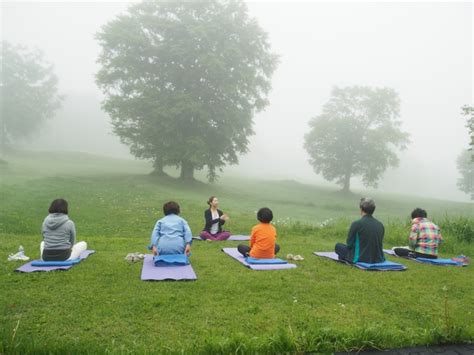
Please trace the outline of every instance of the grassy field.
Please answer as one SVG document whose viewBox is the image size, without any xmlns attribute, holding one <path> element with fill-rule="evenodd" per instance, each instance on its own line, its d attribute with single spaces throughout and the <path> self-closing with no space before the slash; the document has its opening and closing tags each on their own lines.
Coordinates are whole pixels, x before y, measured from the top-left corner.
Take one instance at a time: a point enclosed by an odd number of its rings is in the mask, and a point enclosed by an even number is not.
<svg viewBox="0 0 474 355">
<path fill-rule="evenodd" d="M 352 196 L 343 196 L 331 190 L 300 184 L 294 181 L 255 181 L 224 176 L 216 185 L 199 182 L 187 185 L 170 178 L 158 178 L 148 175 L 149 166 L 141 162 L 112 159 L 77 153 L 52 154 L 12 152 L 6 158 L 8 164 L 1 164 L 0 219 L 0 337 L 0 352 L 7 353 L 224 353 L 269 353 L 318 351 L 323 352 L 384 348 L 474 340 L 473 308 L 474 300 L 473 268 L 437 267 L 402 261 L 410 269 L 405 272 L 383 273 L 365 272 L 312 256 L 314 250 L 332 250 L 335 242 L 344 241 L 350 220 L 357 218 L 357 204 L 363 190 Z M 198 277 L 197 282 L 140 282 L 141 263 L 130 264 L 123 260 L 128 252 L 145 251 L 153 224 L 160 217 L 162 203 L 172 198 L 180 203 L 183 217 L 187 219 L 195 235 L 202 227 L 206 199 L 212 194 L 219 196 L 222 208 L 232 216 L 226 228 L 237 234 L 247 233 L 255 222 L 255 210 L 265 205 L 273 209 L 282 253 L 302 254 L 306 259 L 294 270 L 263 272 L 247 270 L 219 250 L 224 246 L 237 246 L 235 242 L 194 242 L 192 263 Z M 405 245 L 409 223 L 408 215 L 415 206 L 425 207 L 443 229 L 446 242 L 442 250 L 443 257 L 462 253 L 473 257 L 474 219 L 473 204 L 375 194 L 377 205 L 376 215 L 386 224 L 386 246 Z M 70 203 L 70 216 L 75 221 L 79 240 L 85 240 L 97 253 L 67 272 L 21 274 L 13 272 L 22 262 L 7 262 L 7 255 L 23 245 L 29 257 L 39 257 L 40 227 L 51 199 L 64 196 Z"/>
</svg>

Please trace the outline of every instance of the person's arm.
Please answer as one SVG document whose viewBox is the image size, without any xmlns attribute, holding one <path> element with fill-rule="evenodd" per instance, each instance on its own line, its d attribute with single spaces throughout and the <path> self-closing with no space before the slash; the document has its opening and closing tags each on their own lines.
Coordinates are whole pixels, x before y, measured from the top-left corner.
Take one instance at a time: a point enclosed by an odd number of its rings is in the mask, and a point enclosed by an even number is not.
<svg viewBox="0 0 474 355">
<path fill-rule="evenodd" d="M 256 240 L 256 235 L 255 228 L 252 228 L 251 232 L 250 241 L 250 248 L 252 249 L 253 246 Z"/>
<path fill-rule="evenodd" d="M 229 218 L 227 214 L 224 213 L 220 210 L 218 210 L 219 216 L 219 226 L 221 226 L 225 224 L 228 219 Z"/>
<path fill-rule="evenodd" d="M 76 242 L 76 232 L 75 225 L 73 221 L 69 221 L 71 222 L 70 233 L 70 238 L 71 248 Z"/>
<path fill-rule="evenodd" d="M 352 223 L 348 233 L 346 244 L 348 248 L 348 249 L 352 249 L 355 243 L 357 232 L 358 226 L 358 222 L 356 221 Z"/>
<path fill-rule="evenodd" d="M 183 226 L 184 240 L 186 244 L 191 244 L 192 240 L 192 232 L 186 220 L 183 219 Z"/>
<path fill-rule="evenodd" d="M 157 221 L 151 234 L 151 240 L 148 249 L 153 250 L 154 253 L 157 253 L 157 248 L 158 242 L 160 237 L 161 223 L 160 221 Z"/>
<path fill-rule="evenodd" d="M 414 250 L 416 247 L 419 236 L 419 225 L 420 224 L 416 223 L 412 225 L 409 238 L 409 247 Z"/>
</svg>

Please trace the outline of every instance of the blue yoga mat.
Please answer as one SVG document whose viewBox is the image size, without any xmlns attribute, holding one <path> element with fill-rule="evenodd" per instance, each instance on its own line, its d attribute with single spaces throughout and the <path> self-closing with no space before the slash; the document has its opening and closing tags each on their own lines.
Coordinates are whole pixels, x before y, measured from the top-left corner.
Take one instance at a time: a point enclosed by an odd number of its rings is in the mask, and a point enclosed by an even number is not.
<svg viewBox="0 0 474 355">
<path fill-rule="evenodd" d="M 443 259 L 439 258 L 437 259 L 421 258 L 417 258 L 415 259 L 424 263 L 429 263 L 437 265 L 449 265 L 462 266 L 463 264 L 459 262 L 454 261 L 450 259 Z"/>
<path fill-rule="evenodd" d="M 244 259 L 248 262 L 246 263 L 251 264 L 287 264 L 287 261 L 284 260 L 279 258 L 265 259 L 259 259 L 251 257 L 248 257 Z"/>
<path fill-rule="evenodd" d="M 31 265 L 35 267 L 39 267 L 58 266 L 71 266 L 76 264 L 80 262 L 82 260 L 79 258 L 76 259 L 63 261 L 50 261 L 36 260 L 31 262 Z"/>
<path fill-rule="evenodd" d="M 448 258 L 439 258 L 435 259 L 423 258 L 401 257 L 396 254 L 393 250 L 389 249 L 384 249 L 384 253 L 394 256 L 398 257 L 415 261 L 421 263 L 436 265 L 442 265 L 449 266 L 447 265 L 458 266 L 467 266 L 467 264 L 464 264 L 460 262 L 458 262 Z"/>
<path fill-rule="evenodd" d="M 171 255 L 160 255 L 156 256 L 153 258 L 155 267 L 181 266 L 189 265 L 189 259 L 187 255 L 183 254 L 175 254 Z"/>
</svg>

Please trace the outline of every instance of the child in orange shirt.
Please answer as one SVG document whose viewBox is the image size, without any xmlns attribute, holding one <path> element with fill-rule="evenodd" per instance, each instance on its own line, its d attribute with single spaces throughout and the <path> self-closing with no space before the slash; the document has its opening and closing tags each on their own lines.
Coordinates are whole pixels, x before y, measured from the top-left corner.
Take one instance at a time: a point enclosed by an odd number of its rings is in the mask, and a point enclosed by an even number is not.
<svg viewBox="0 0 474 355">
<path fill-rule="evenodd" d="M 273 259 L 280 249 L 279 245 L 275 243 L 277 235 L 275 227 L 269 223 L 273 220 L 273 212 L 268 208 L 261 208 L 257 214 L 257 219 L 261 222 L 252 228 L 250 242 L 250 246 L 244 245 L 239 245 L 238 250 L 243 256 L 248 257 L 248 256 L 261 259 Z"/>
</svg>

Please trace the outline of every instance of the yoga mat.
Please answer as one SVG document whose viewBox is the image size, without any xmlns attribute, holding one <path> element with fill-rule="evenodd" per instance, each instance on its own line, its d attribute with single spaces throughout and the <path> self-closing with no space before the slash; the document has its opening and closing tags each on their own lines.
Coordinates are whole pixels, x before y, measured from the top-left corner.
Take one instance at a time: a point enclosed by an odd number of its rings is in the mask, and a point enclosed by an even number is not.
<svg viewBox="0 0 474 355">
<path fill-rule="evenodd" d="M 465 264 L 451 260 L 452 259 L 444 259 L 440 258 L 436 259 L 421 258 L 403 257 L 397 255 L 393 250 L 389 249 L 384 249 L 384 253 L 393 256 L 415 261 L 420 263 L 436 265 L 441 265 L 448 266 L 446 265 L 459 266 L 467 266 L 467 264 Z"/>
<path fill-rule="evenodd" d="M 245 266 L 253 270 L 273 270 L 290 269 L 295 268 L 298 266 L 290 263 L 282 264 L 249 264 L 245 259 L 245 257 L 238 252 L 237 248 L 223 248 L 222 251 L 233 258 L 238 261 Z"/>
<path fill-rule="evenodd" d="M 68 270 L 73 267 L 77 263 L 73 264 L 66 265 L 46 266 L 34 266 L 31 264 L 42 261 L 40 260 L 34 260 L 16 269 L 15 271 L 19 272 L 30 273 L 28 272 L 45 271 L 64 270 Z M 81 260 L 88 258 L 87 257 L 96 252 L 93 250 L 87 250 L 81 253 L 79 260 L 80 259 Z"/>
<path fill-rule="evenodd" d="M 231 235 L 228 239 L 222 240 L 220 241 L 248 241 L 250 240 L 250 236 L 246 235 Z M 195 237 L 192 238 L 195 240 L 203 241 L 203 239 L 199 236 Z M 210 240 L 212 241 L 216 241 L 216 240 Z"/>
<path fill-rule="evenodd" d="M 155 267 L 154 263 L 154 259 L 152 254 L 147 254 L 143 261 L 143 265 L 141 275 L 141 280 L 147 281 L 152 280 L 158 281 L 169 280 L 196 280 L 197 277 L 191 265 L 181 266 Z"/>
<path fill-rule="evenodd" d="M 344 260 L 340 260 L 338 256 L 335 252 L 314 252 L 313 254 L 317 256 L 328 258 L 337 262 L 344 263 L 342 264 L 350 265 L 363 270 L 378 271 L 402 271 L 407 269 L 407 267 L 401 264 L 396 263 L 388 261 L 381 263 L 371 264 L 360 262 L 354 264 Z"/>
</svg>

